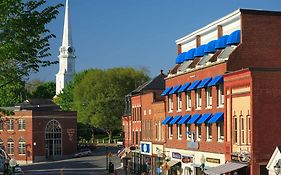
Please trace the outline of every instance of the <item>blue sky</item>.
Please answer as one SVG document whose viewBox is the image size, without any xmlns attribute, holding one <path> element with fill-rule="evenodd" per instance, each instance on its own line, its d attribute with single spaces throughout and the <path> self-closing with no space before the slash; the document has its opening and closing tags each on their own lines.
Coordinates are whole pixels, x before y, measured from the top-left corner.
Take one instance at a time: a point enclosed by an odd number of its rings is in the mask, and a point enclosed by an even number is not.
<svg viewBox="0 0 281 175">
<path fill-rule="evenodd" d="M 128 66 L 136 68 L 146 67 L 150 72 L 151 77 L 156 76 L 162 68 L 165 73 L 175 65 L 176 49 L 175 40 L 188 34 L 234 11 L 239 8 L 262 9 L 267 10 L 281 11 L 281 0 L 199 0 L 195 1 L 187 0 L 69 0 L 70 8 L 73 41 L 76 52 L 76 73 L 91 68 L 96 68 L 105 69 L 115 67 Z M 58 60 L 59 48 L 61 44 L 63 28 L 64 8 L 61 8 L 59 16 L 47 27 L 58 37 L 51 40 L 51 60 Z M 45 81 L 55 81 L 55 75 L 58 71 L 58 65 L 53 65 L 46 68 L 41 68 L 39 73 L 30 75 L 30 79 L 39 79 Z M 48 4 L 61 3 L 65 3 L 65 0 L 48 0 Z"/>
</svg>

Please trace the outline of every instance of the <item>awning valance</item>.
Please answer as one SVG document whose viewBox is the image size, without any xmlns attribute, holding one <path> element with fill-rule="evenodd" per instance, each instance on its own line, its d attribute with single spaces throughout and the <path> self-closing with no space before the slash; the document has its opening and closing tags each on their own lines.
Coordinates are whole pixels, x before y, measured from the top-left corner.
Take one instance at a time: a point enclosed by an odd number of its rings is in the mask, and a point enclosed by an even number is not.
<svg viewBox="0 0 281 175">
<path fill-rule="evenodd" d="M 233 162 L 228 162 L 230 163 L 223 164 L 216 167 L 213 167 L 206 170 L 203 172 L 209 175 L 219 175 L 234 171 L 248 166 L 248 164 L 245 164 Z"/>
</svg>

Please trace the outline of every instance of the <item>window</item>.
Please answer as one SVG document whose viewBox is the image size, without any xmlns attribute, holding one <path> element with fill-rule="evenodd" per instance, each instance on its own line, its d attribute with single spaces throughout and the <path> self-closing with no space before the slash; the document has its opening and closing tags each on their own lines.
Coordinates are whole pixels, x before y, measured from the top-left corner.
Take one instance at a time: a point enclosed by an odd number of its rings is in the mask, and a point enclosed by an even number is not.
<svg viewBox="0 0 281 175">
<path fill-rule="evenodd" d="M 173 130 L 172 125 L 168 125 L 168 136 L 170 140 L 173 136 Z"/>
<path fill-rule="evenodd" d="M 211 141 L 212 139 L 212 124 L 206 124 L 206 128 L 207 126 L 206 131 L 206 137 L 207 141 Z"/>
<path fill-rule="evenodd" d="M 183 125 L 179 124 L 177 126 L 178 135 L 177 133 L 178 137 L 179 141 L 182 137 L 182 126 Z"/>
<path fill-rule="evenodd" d="M 8 130 L 14 130 L 14 123 L 13 119 L 9 119 L 8 124 Z"/>
<path fill-rule="evenodd" d="M 212 107 L 212 88 L 210 87 L 209 86 L 206 90 L 206 108 Z"/>
<path fill-rule="evenodd" d="M 146 110 L 144 110 L 144 115 L 146 115 Z"/>
<path fill-rule="evenodd" d="M 161 138 L 161 133 L 162 135 L 161 131 L 161 126 L 162 128 L 161 123 L 162 122 L 158 121 L 158 137 L 157 137 L 160 142 Z"/>
<path fill-rule="evenodd" d="M 197 109 L 201 109 L 202 102 L 201 95 L 201 91 L 202 90 L 198 89 L 196 91 L 196 107 Z"/>
<path fill-rule="evenodd" d="M 151 115 L 151 109 L 149 109 L 148 112 L 149 115 Z"/>
<path fill-rule="evenodd" d="M 224 139 L 224 124 L 225 123 L 221 122 L 217 124 L 218 126 L 218 141 L 223 141 Z"/>
<path fill-rule="evenodd" d="M 14 153 L 14 143 L 13 139 L 9 138 L 8 140 L 7 151 L 9 155 L 13 155 Z"/>
<path fill-rule="evenodd" d="M 247 134 L 248 140 L 248 144 L 252 143 L 251 142 L 251 125 L 250 121 L 251 123 L 250 116 L 247 116 L 247 120 L 248 130 Z"/>
<path fill-rule="evenodd" d="M 190 110 L 191 108 L 191 92 L 189 91 L 187 92 L 186 93 L 186 110 Z"/>
<path fill-rule="evenodd" d="M 182 97 L 181 93 L 178 93 L 177 96 L 177 111 L 181 111 L 182 109 Z"/>
<path fill-rule="evenodd" d="M 25 147 L 26 143 L 25 145 L 25 140 L 22 138 L 20 138 L 19 141 L 18 153 L 21 154 L 25 154 L 26 152 Z"/>
<path fill-rule="evenodd" d="M 242 115 L 240 119 L 241 119 L 241 143 L 243 144 L 247 143 L 245 141 L 246 138 L 245 137 L 246 132 L 245 131 L 245 119 Z"/>
<path fill-rule="evenodd" d="M 196 125 L 196 129 L 197 139 L 199 142 L 201 139 L 202 134 L 201 131 L 201 125 Z"/>
<path fill-rule="evenodd" d="M 18 124 L 18 129 L 21 130 L 25 130 L 25 119 L 19 119 Z"/>
<path fill-rule="evenodd" d="M 162 132 L 161 133 L 162 137 L 162 141 L 166 140 L 165 139 L 165 126 L 164 125 L 160 125 L 162 128 Z"/>
<path fill-rule="evenodd" d="M 173 110 L 173 102 L 172 95 L 169 95 L 168 98 L 168 108 L 169 112 L 172 112 Z"/>
<path fill-rule="evenodd" d="M 218 106 L 220 107 L 224 105 L 224 89 L 223 84 L 219 84 L 217 88 L 218 92 L 217 91 L 218 96 L 217 101 Z"/>
<path fill-rule="evenodd" d="M 186 136 L 187 140 L 190 140 L 191 138 L 191 133 L 192 135 L 191 131 L 191 127 L 190 129 L 191 125 L 190 124 L 186 124 Z"/>
<path fill-rule="evenodd" d="M 135 134 L 136 134 L 135 139 L 136 137 L 136 145 L 138 145 L 138 131 L 136 131 Z"/>
<path fill-rule="evenodd" d="M 236 115 L 233 120 L 233 129 L 234 127 L 233 132 L 233 142 L 237 144 L 238 138 L 238 123 Z"/>
</svg>

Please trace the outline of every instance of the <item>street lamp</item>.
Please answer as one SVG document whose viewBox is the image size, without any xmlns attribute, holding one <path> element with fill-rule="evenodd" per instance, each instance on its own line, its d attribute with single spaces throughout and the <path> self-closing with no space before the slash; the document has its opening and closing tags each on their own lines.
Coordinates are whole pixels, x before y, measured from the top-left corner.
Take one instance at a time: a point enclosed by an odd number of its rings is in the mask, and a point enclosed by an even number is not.
<svg viewBox="0 0 281 175">
<path fill-rule="evenodd" d="M 274 170 L 276 175 L 279 175 L 280 171 L 281 173 L 281 168 L 279 164 L 279 161 L 281 160 L 277 161 L 275 167 L 274 165 Z"/>
</svg>

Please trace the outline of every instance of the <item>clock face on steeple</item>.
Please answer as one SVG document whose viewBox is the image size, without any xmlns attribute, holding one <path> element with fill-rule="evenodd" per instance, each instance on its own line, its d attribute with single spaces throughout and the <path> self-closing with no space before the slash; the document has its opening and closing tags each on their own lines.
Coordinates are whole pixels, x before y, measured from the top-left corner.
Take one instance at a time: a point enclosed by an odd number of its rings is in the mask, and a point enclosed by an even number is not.
<svg viewBox="0 0 281 175">
<path fill-rule="evenodd" d="M 68 49 L 67 49 L 69 53 L 72 53 L 73 52 L 73 48 L 72 47 L 68 47 Z"/>
</svg>

